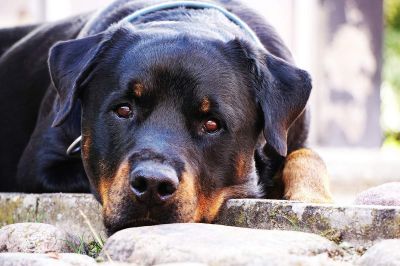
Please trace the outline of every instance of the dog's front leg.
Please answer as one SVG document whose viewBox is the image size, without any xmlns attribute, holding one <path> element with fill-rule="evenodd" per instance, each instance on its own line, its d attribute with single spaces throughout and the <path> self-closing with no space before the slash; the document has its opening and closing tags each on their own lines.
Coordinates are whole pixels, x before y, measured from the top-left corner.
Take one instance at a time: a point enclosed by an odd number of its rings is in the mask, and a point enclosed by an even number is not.
<svg viewBox="0 0 400 266">
<path fill-rule="evenodd" d="M 282 178 L 284 190 L 283 197 L 288 200 L 292 200 L 315 203 L 328 203 L 332 202 L 332 198 L 329 186 L 329 179 L 326 166 L 322 159 L 312 150 L 303 148 L 290 153 L 285 160 L 285 163 L 282 174 Z"/>
</svg>

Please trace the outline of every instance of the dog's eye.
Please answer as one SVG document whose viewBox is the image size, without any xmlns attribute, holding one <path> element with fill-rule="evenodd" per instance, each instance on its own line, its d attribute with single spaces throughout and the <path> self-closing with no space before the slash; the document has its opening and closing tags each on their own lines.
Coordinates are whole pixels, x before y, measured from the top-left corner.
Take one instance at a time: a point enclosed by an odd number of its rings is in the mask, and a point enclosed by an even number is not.
<svg viewBox="0 0 400 266">
<path fill-rule="evenodd" d="M 115 114 L 116 113 L 118 117 L 127 119 L 131 117 L 132 117 L 132 110 L 130 106 L 126 104 L 118 106 L 115 110 Z"/>
<path fill-rule="evenodd" d="M 218 121 L 213 119 L 208 119 L 208 120 L 204 122 L 203 127 L 204 128 L 202 128 L 204 132 L 211 134 L 211 133 L 215 133 L 220 130 L 220 126 Z"/>
</svg>

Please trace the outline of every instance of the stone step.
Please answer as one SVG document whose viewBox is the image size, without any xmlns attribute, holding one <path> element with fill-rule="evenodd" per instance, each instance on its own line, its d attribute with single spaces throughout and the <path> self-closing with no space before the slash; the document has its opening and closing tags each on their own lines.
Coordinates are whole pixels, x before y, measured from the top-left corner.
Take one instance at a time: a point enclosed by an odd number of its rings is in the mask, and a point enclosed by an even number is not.
<svg viewBox="0 0 400 266">
<path fill-rule="evenodd" d="M 217 223 L 233 226 L 255 228 L 290 230 L 316 233 L 338 243 L 343 241 L 355 244 L 366 243 L 381 239 L 400 238 L 400 207 L 378 206 L 333 205 L 323 204 L 311 204 L 289 201 L 249 199 L 238 199 L 236 200 L 229 200 L 222 210 Z M 87 241 L 93 241 L 93 236 L 88 222 L 104 240 L 106 236 L 102 222 L 101 207 L 91 194 L 64 194 L 60 193 L 50 194 L 34 194 L 0 193 L 0 225 L 22 222 L 37 222 L 48 223 L 64 229 Z"/>
<path fill-rule="evenodd" d="M 93 240 L 93 236 L 87 222 L 88 221 L 97 233 L 99 233 L 104 240 L 106 237 L 105 230 L 103 224 L 100 205 L 91 194 L 68 194 L 64 193 L 42 194 L 3 193 L 0 193 L 0 225 L 10 224 L 24 222 L 35 222 L 51 224 L 73 233 L 77 236 L 84 239 L 88 242 Z M 80 213 L 82 212 L 87 218 L 87 219 Z"/>
<path fill-rule="evenodd" d="M 222 210 L 218 222 L 219 224 L 250 228 L 267 229 L 290 230 L 315 233 L 325 237 L 337 243 L 345 241 L 358 245 L 365 245 L 369 242 L 382 239 L 400 238 L 400 207 L 365 205 L 348 205 L 314 204 L 280 200 L 238 199 L 228 201 Z"/>
</svg>

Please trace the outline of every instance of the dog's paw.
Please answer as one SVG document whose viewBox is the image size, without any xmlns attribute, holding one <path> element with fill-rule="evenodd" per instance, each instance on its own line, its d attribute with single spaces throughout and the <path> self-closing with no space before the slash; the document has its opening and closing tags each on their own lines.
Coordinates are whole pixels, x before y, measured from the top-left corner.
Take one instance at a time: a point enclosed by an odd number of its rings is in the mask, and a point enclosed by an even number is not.
<svg viewBox="0 0 400 266">
<path fill-rule="evenodd" d="M 313 203 L 329 203 L 333 202 L 329 187 L 329 179 L 326 167 L 321 158 L 314 152 L 308 149 L 301 149 L 291 153 L 286 159 L 282 177 L 284 186 L 284 199 L 298 201 Z"/>
<path fill-rule="evenodd" d="M 333 203 L 333 201 L 332 196 L 328 193 L 317 193 L 309 191 L 296 191 L 293 193 L 289 192 L 282 197 L 286 200 L 295 201 L 299 201 L 309 203 Z"/>
</svg>

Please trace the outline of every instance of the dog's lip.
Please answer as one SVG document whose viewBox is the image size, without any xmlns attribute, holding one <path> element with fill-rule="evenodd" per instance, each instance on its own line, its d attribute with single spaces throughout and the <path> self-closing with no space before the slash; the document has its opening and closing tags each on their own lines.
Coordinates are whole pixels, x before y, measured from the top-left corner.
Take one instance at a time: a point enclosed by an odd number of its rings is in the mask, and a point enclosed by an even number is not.
<svg viewBox="0 0 400 266">
<path fill-rule="evenodd" d="M 161 222 L 151 218 L 139 218 L 137 219 L 132 219 L 128 221 L 127 222 L 113 228 L 114 233 L 115 232 L 125 229 L 134 227 L 149 226 L 161 224 Z"/>
<path fill-rule="evenodd" d="M 128 224 L 146 224 L 153 225 L 161 223 L 156 220 L 151 218 L 138 218 L 140 219 L 135 219 L 131 220 Z"/>
</svg>

